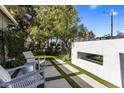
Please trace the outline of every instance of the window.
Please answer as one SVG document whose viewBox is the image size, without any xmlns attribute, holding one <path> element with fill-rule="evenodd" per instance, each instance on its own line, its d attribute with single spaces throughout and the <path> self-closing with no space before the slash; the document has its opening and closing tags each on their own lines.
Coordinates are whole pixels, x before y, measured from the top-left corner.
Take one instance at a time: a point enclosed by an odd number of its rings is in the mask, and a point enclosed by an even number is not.
<svg viewBox="0 0 124 93">
<path fill-rule="evenodd" d="M 103 56 L 101 55 L 88 53 L 81 52 L 77 52 L 77 56 L 79 60 L 80 59 L 86 60 L 90 62 L 95 63 L 101 65 L 103 65 Z"/>
</svg>

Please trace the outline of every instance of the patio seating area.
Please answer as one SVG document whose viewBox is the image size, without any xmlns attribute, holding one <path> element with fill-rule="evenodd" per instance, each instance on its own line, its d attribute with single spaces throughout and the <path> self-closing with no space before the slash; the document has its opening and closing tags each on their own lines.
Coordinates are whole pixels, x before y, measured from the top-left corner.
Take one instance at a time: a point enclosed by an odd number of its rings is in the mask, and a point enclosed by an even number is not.
<svg viewBox="0 0 124 93">
<path fill-rule="evenodd" d="M 76 68 L 74 64 L 72 65 L 59 59 L 50 57 L 48 56 L 34 56 L 32 52 L 30 51 L 25 51 L 27 52 L 23 52 L 23 54 L 25 58 L 27 63 L 22 66 L 16 67 L 17 68 L 7 69 L 8 70 L 4 69 L 1 65 L 0 70 L 0 74 L 1 72 L 0 79 L 3 81 L 0 83 L 0 87 L 13 88 L 32 88 L 30 87 L 37 88 L 35 87 L 42 88 L 105 88 L 109 87 L 101 83 L 93 78 L 82 71 L 80 69 Z M 114 87 L 113 85 L 112 87 Z"/>
<path fill-rule="evenodd" d="M 35 59 L 31 51 L 27 52 L 24 52 L 24 55 L 27 61 L 27 63 L 21 66 L 15 68 L 9 69 L 5 70 L 7 69 L 4 69 L 0 64 L 0 87 L 3 88 L 36 88 L 37 86 L 42 84 L 45 88 L 45 82 L 44 67 L 40 65 L 45 62 L 45 60 L 39 61 L 40 60 L 35 60 Z M 39 62 L 43 62 L 41 63 L 39 65 Z"/>
<path fill-rule="evenodd" d="M 124 43 L 124 39 L 119 39 L 121 34 L 124 38 L 124 33 L 119 33 L 115 36 L 113 36 L 113 28 L 112 22 L 111 24 L 111 35 L 105 35 L 102 37 L 106 40 L 101 40 L 102 38 L 98 41 L 94 31 L 88 29 L 83 22 L 78 13 L 82 9 L 75 8 L 80 6 L 67 5 L 58 6 L 60 5 L 47 6 L 37 5 L 38 6 L 30 5 L 11 5 L 13 6 L 7 5 L 0 5 L 0 88 L 109 88 L 113 88 L 124 87 L 124 75 L 123 71 L 124 67 L 124 47 L 119 46 Z M 111 16 L 111 22 L 113 21 L 113 14 Z M 109 12 L 114 14 L 114 10 Z M 91 28 L 97 27 L 96 25 Z M 117 37 L 117 39 L 114 38 Z"/>
</svg>

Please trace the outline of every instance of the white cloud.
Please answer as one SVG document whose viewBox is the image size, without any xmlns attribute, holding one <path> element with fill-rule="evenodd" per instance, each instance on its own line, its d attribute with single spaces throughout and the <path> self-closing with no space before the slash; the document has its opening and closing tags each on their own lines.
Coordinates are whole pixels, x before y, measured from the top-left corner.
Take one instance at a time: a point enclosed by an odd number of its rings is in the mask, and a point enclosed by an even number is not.
<svg viewBox="0 0 124 93">
<path fill-rule="evenodd" d="M 90 5 L 89 8 L 93 10 L 97 8 L 99 6 L 97 5 Z"/>
</svg>

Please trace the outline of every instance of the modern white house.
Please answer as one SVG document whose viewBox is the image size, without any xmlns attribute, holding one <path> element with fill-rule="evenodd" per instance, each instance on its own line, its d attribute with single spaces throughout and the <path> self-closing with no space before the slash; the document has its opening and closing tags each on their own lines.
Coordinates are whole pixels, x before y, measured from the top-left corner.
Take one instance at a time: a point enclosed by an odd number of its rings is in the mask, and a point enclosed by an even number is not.
<svg viewBox="0 0 124 93">
<path fill-rule="evenodd" d="M 7 49 L 5 45 L 4 47 L 3 36 L 3 31 L 7 30 L 8 29 L 8 25 L 11 23 L 14 23 L 12 24 L 17 25 L 17 22 L 16 21 L 8 11 L 5 7 L 6 6 L 0 5 L 0 63 L 2 59 L 2 56 L 4 55 L 6 60 L 7 58 L 7 52 L 6 54 L 7 50 L 5 49 Z M 3 55 L 3 52 L 4 50 L 5 53 Z"/>
<path fill-rule="evenodd" d="M 72 63 L 91 73 L 111 83 L 119 87 L 124 87 L 124 39 L 113 39 L 109 40 L 104 40 L 96 41 L 78 42 L 74 42 L 72 45 Z M 98 59 L 100 60 L 95 60 L 95 58 Z"/>
</svg>

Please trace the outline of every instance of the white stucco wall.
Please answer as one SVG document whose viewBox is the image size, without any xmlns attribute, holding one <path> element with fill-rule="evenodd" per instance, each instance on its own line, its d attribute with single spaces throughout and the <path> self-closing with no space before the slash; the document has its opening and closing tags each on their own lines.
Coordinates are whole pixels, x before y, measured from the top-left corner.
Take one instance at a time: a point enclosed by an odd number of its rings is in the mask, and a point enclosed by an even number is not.
<svg viewBox="0 0 124 93">
<path fill-rule="evenodd" d="M 108 40 L 94 41 L 80 42 L 76 42 L 72 44 L 72 63 L 90 72 L 103 79 L 120 87 L 124 87 L 124 73 L 123 75 L 124 67 L 124 39 L 114 39 L 112 40 Z M 103 65 L 96 64 L 91 62 L 87 62 L 86 60 L 80 59 L 77 58 L 77 52 L 80 52 L 89 53 L 103 55 Z M 120 59 L 120 54 L 118 53 L 122 53 L 121 57 Z"/>
</svg>

